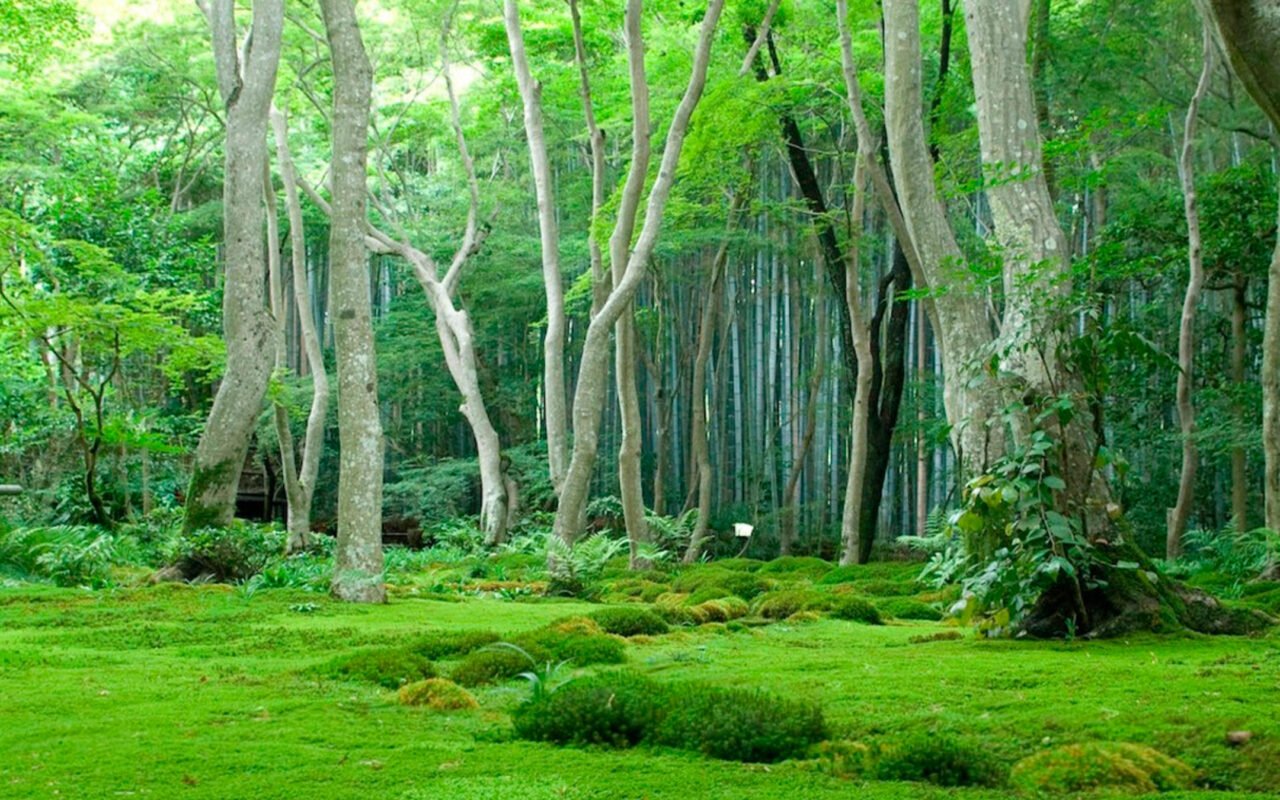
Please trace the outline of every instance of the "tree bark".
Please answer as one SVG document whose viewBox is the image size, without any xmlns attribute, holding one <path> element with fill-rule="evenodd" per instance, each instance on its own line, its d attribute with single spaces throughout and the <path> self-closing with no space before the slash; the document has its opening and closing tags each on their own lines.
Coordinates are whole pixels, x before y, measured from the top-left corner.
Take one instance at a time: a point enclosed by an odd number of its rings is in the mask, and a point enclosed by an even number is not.
<svg viewBox="0 0 1280 800">
<path fill-rule="evenodd" d="M 658 174 L 648 197 L 642 229 L 626 261 L 626 268 L 604 304 L 589 324 L 583 349 L 574 401 L 574 443 L 572 456 L 561 494 L 554 526 L 555 535 L 572 545 L 585 523 L 585 509 L 590 480 L 598 450 L 599 426 L 605 401 L 610 331 L 629 306 L 645 274 L 661 228 L 663 214 L 673 184 L 690 119 L 704 89 L 714 34 L 723 6 L 723 0 L 710 0 L 703 20 L 690 79 L 670 125 Z M 627 10 L 630 43 L 638 41 L 640 0 L 629 0 Z M 634 43 L 629 48 L 633 79 L 632 91 L 647 91 L 646 87 L 635 83 L 635 74 L 643 75 L 643 63 L 636 64 Z M 632 190 L 637 201 L 644 182 L 629 175 L 625 192 Z"/>
<path fill-rule="evenodd" d="M 223 193 L 225 278 L 223 288 L 223 321 L 226 346 L 226 368 L 197 449 L 186 500 L 184 531 L 229 524 L 233 520 L 238 484 L 270 378 L 273 328 L 268 312 L 265 292 L 267 263 L 262 231 L 263 197 L 262 182 L 267 163 L 267 125 L 280 54 L 284 12 L 282 0 L 254 0 L 252 33 L 241 54 L 237 47 L 233 0 L 213 0 L 206 10 L 211 29 L 219 91 L 226 106 L 226 137 Z"/>
<path fill-rule="evenodd" d="M 564 293 L 559 261 L 559 247 L 553 179 L 543 128 L 541 105 L 541 85 L 533 78 L 526 53 L 516 0 L 503 0 L 504 20 L 513 66 L 523 105 L 525 129 L 534 179 L 540 233 L 543 277 L 547 303 L 547 326 L 544 337 L 544 399 L 550 478 L 558 494 L 562 490 L 568 466 L 569 416 L 564 366 L 565 328 Z"/>
<path fill-rule="evenodd" d="M 1233 298 L 1231 323 L 1232 329 L 1231 377 L 1237 396 L 1233 404 L 1233 414 L 1240 431 L 1245 427 L 1246 404 L 1240 400 L 1240 393 L 1245 389 L 1248 341 L 1247 330 L 1247 278 L 1241 273 L 1237 273 L 1232 293 Z M 1232 522 L 1238 532 L 1249 531 L 1248 516 L 1249 485 L 1246 450 L 1242 445 L 1236 445 L 1231 450 L 1232 498 Z"/>
<path fill-rule="evenodd" d="M 848 250 L 848 267 L 845 273 L 846 288 L 844 294 L 852 329 L 853 343 L 859 368 L 856 373 L 854 399 L 851 417 L 850 460 L 846 483 L 842 521 L 842 547 L 840 562 L 841 566 L 864 562 L 862 538 L 871 536 L 871 532 L 863 529 L 864 484 L 867 464 L 869 439 L 868 432 L 871 413 L 870 399 L 873 377 L 870 334 L 861 306 L 858 241 L 862 230 L 866 188 L 866 168 L 861 157 L 853 181 L 855 195 L 851 215 L 854 232 Z M 847 26 L 841 26 L 842 54 L 847 59 L 851 57 Z"/>
<path fill-rule="evenodd" d="M 1203 27 L 1202 69 L 1197 86 L 1186 112 L 1183 141 L 1179 162 L 1179 173 L 1184 201 L 1184 213 L 1188 231 L 1188 253 L 1189 277 L 1180 318 L 1176 404 L 1182 442 L 1181 468 L 1176 505 L 1169 512 L 1166 540 L 1166 558 L 1172 560 L 1181 556 L 1184 536 L 1192 510 L 1198 461 L 1198 453 L 1195 439 L 1196 415 L 1193 397 L 1196 315 L 1205 278 L 1202 254 L 1202 241 L 1195 183 L 1195 137 L 1200 104 L 1208 92 L 1214 67 L 1215 50 L 1209 25 L 1206 20 Z"/>
<path fill-rule="evenodd" d="M 270 119 L 275 138 L 278 166 L 284 187 L 286 212 L 288 216 L 294 302 L 302 344 L 300 374 L 310 374 L 312 378 L 312 401 L 308 416 L 300 466 L 297 461 L 286 411 L 277 403 L 275 415 L 285 473 L 288 508 L 288 553 L 305 549 L 310 535 L 312 503 L 324 444 L 324 432 L 330 389 L 319 336 L 311 308 L 311 294 L 307 272 L 305 232 L 296 174 L 287 141 L 287 120 L 281 112 L 273 108 Z M 284 298 L 282 291 L 275 308 L 278 336 L 283 341 L 286 319 Z M 277 367 L 284 367 L 282 358 L 277 356 Z"/>
<path fill-rule="evenodd" d="M 333 307 L 338 376 L 338 416 L 340 436 L 340 463 L 336 554 L 331 589 L 338 598 L 352 602 L 378 603 L 386 600 L 381 532 L 384 443 L 380 418 L 369 277 L 365 248 L 367 145 L 372 86 L 372 72 L 357 23 L 352 0 L 320 0 L 333 65 L 334 79 L 332 125 L 332 208 L 330 234 L 331 302 Z"/>
<path fill-rule="evenodd" d="M 1280 44 L 1280 16 L 1271 0 L 1202 0 L 1199 4 L 1217 31 L 1234 72 L 1270 120 L 1274 129 L 1280 128 L 1280 61 L 1275 55 Z M 1263 396 L 1264 506 L 1265 526 L 1273 530 L 1280 530 L 1280 232 L 1269 269 L 1260 382 Z"/>
</svg>

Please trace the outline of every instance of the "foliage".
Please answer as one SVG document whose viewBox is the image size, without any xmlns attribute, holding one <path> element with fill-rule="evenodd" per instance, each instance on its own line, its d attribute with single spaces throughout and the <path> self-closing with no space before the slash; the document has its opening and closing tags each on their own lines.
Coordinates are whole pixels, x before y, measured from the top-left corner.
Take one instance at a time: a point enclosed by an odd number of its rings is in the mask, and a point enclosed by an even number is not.
<svg viewBox="0 0 1280 800">
<path fill-rule="evenodd" d="M 215 581 L 224 582 L 246 580 L 260 573 L 284 549 L 285 534 L 277 528 L 261 526 L 237 520 L 231 525 L 224 528 L 204 528 L 183 536 L 176 544 L 170 561 L 188 577 L 209 576 Z"/>
<path fill-rule="evenodd" d="M 1090 742 L 1052 748 L 1028 757 L 1014 765 L 1009 778 L 1013 786 L 1023 792 L 1036 795 L 1056 795 L 1097 790 L 1137 794 L 1182 790 L 1193 786 L 1196 772 L 1183 763 L 1147 746 L 1127 743 Z"/>
<path fill-rule="evenodd" d="M 649 609 L 622 606 L 606 608 L 592 613 L 589 617 L 608 633 L 626 637 L 641 635 L 658 635 L 668 632 L 668 624 Z"/>
<path fill-rule="evenodd" d="M 48 580 L 60 586 L 82 586 L 101 587 L 110 583 L 110 568 L 115 562 L 116 541 L 110 534 L 92 526 L 61 526 L 6 529 L 0 525 L 0 573 L 17 578 L 32 578 Z"/>
<path fill-rule="evenodd" d="M 1265 528 L 1240 531 L 1229 528 L 1218 532 L 1199 530 L 1188 531 L 1184 539 L 1184 555 L 1172 567 L 1175 574 L 1192 575 L 1205 572 L 1215 572 L 1239 581 L 1251 581 L 1280 561 L 1280 534 Z"/>
<path fill-rule="evenodd" d="M 398 699 L 401 704 L 412 706 L 426 706 L 436 711 L 451 711 L 476 709 L 480 706 L 474 696 L 465 689 L 446 679 L 440 678 L 432 678 L 407 684 L 401 687 L 398 693 Z"/>
<path fill-rule="evenodd" d="M 927 782 L 948 787 L 999 785 L 1004 782 L 1003 768 L 985 749 L 967 745 L 947 735 L 932 733 L 909 737 L 886 749 L 877 760 L 874 773 L 879 780 L 889 780 Z"/>
<path fill-rule="evenodd" d="M 596 534 L 579 540 L 570 545 L 560 538 L 548 532 L 545 538 L 545 549 L 548 567 L 549 582 L 548 593 L 575 596 L 584 594 L 602 574 L 608 561 L 628 546 L 626 540 L 612 538 L 603 534 Z"/>
<path fill-rule="evenodd" d="M 407 648 L 380 648 L 361 651 L 334 659 L 324 669 L 325 674 L 338 679 L 372 683 L 388 689 L 397 689 L 404 685 L 436 677 L 436 670 L 431 661 Z"/>
</svg>

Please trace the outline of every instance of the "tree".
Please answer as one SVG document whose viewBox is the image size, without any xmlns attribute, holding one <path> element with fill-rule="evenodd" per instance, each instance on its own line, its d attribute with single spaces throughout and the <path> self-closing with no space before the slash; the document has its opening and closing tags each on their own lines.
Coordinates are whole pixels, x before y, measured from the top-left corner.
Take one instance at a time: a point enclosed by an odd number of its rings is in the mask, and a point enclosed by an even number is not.
<svg viewBox="0 0 1280 800">
<path fill-rule="evenodd" d="M 386 591 L 383 582 L 382 517 L 383 441 L 378 400 L 369 276 L 365 252 L 367 143 L 372 87 L 372 73 L 351 0 L 322 0 L 321 6 L 332 59 L 334 78 L 332 121 L 332 208 L 330 234 L 331 284 L 338 372 L 340 452 L 337 547 L 331 591 L 343 601 L 385 603 Z"/>
<path fill-rule="evenodd" d="M 241 52 L 237 42 L 233 0 L 213 0 L 203 7 L 211 29 L 219 91 L 226 107 L 226 135 L 223 198 L 225 275 L 223 301 L 223 319 L 227 366 L 195 454 L 183 527 L 188 531 L 231 523 L 239 480 L 271 375 L 274 332 L 266 301 L 267 260 L 262 232 L 263 206 L 263 177 L 267 169 L 267 126 L 279 61 L 284 12 L 282 0 L 255 0 L 251 34 Z"/>
</svg>

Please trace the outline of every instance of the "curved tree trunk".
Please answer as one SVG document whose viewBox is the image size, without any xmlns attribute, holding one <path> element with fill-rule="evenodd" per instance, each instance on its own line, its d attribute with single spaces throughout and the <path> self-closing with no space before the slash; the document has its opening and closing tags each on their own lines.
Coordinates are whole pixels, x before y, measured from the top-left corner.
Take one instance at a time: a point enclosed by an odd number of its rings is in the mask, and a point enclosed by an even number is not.
<svg viewBox="0 0 1280 800">
<path fill-rule="evenodd" d="M 265 294 L 267 261 L 263 237 L 263 176 L 267 168 L 267 125 L 280 54 L 284 10 L 282 0 L 254 0 L 252 34 L 241 55 L 237 47 L 233 0 L 214 0 L 206 9 L 211 29 L 219 89 L 226 106 L 225 170 L 223 192 L 225 273 L 223 303 L 226 368 L 198 446 L 186 499 L 184 531 L 229 524 L 234 516 L 238 484 L 270 378 L 273 331 Z"/>
<path fill-rule="evenodd" d="M 385 602 L 381 532 L 384 439 L 380 422 L 369 275 L 365 248 L 367 135 L 371 105 L 372 74 L 354 12 L 353 0 L 320 0 L 333 63 L 334 82 L 331 227 L 330 231 L 331 301 L 333 309 L 338 372 L 340 451 L 337 547 L 331 589 L 338 598 L 353 602 Z"/>
<path fill-rule="evenodd" d="M 1215 52 L 1209 25 L 1206 20 L 1203 26 L 1202 69 L 1197 87 L 1186 112 L 1183 143 L 1179 161 L 1179 173 L 1184 200 L 1184 212 L 1188 230 L 1188 250 L 1189 276 L 1180 318 L 1176 404 L 1182 440 L 1181 470 L 1176 504 L 1169 514 L 1166 541 L 1166 558 L 1172 560 L 1181 556 L 1184 536 L 1192 510 L 1198 461 L 1198 453 L 1195 439 L 1196 415 L 1193 397 L 1196 314 L 1205 279 L 1202 255 L 1202 242 L 1194 171 L 1195 136 L 1200 104 L 1207 93 L 1214 68 Z"/>
<path fill-rule="evenodd" d="M 873 377 L 870 334 L 861 305 L 861 294 L 859 286 L 860 261 L 857 243 L 861 233 L 865 206 L 866 166 L 861 158 L 853 178 L 854 198 L 851 215 L 854 232 L 849 250 L 848 268 L 845 274 L 846 288 L 844 294 L 848 308 L 858 366 L 851 419 L 850 456 L 842 519 L 842 549 L 840 560 L 842 566 L 863 562 L 861 539 L 871 533 L 862 529 L 863 484 L 865 480 L 869 440 L 868 425 L 871 414 L 870 399 Z M 842 51 L 847 59 L 850 52 L 846 28 L 841 27 Z"/>
<path fill-rule="evenodd" d="M 561 492 L 568 467 L 569 416 L 564 366 L 565 328 L 564 293 L 559 261 L 559 244 L 552 170 L 547 153 L 540 100 L 541 86 L 532 76 L 525 48 L 516 0 L 504 0 L 503 15 L 514 70 L 524 109 L 524 122 L 534 180 L 540 230 L 543 276 L 547 303 L 547 324 L 544 340 L 544 399 L 550 476 L 557 493 Z"/>
</svg>

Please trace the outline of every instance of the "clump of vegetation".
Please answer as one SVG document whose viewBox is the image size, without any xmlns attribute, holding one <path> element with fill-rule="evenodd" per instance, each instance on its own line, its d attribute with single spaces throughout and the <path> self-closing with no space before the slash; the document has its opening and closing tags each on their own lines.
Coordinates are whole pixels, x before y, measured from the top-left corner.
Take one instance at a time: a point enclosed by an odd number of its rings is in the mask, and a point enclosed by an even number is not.
<svg viewBox="0 0 1280 800">
<path fill-rule="evenodd" d="M 1192 787 L 1197 775 L 1191 767 L 1150 747 L 1128 743 L 1103 743 L 1099 742 L 1068 745 L 1046 750 L 1026 758 L 1014 765 L 1009 778 L 1013 786 L 1028 794 L 1064 794 L 1100 790 L 1138 794 L 1180 790 Z"/>
<path fill-rule="evenodd" d="M 690 594 L 713 587 L 728 594 L 750 600 L 774 586 L 770 580 L 750 572 L 729 570 L 712 564 L 691 566 L 671 582 L 672 591 Z"/>
<path fill-rule="evenodd" d="M 757 571 L 762 575 L 784 576 L 792 579 L 801 578 L 816 580 L 831 571 L 832 567 L 831 563 L 815 557 L 801 556 L 784 556 L 764 563 Z"/>
<path fill-rule="evenodd" d="M 857 591 L 866 595 L 880 597 L 902 597 L 912 595 L 921 590 L 920 585 L 907 581 L 877 580 L 860 581 L 857 586 Z"/>
<path fill-rule="evenodd" d="M 274 528 L 237 521 L 225 528 L 203 528 L 179 539 L 171 562 L 188 578 L 207 576 L 217 582 L 233 582 L 246 580 L 258 574 L 284 551 L 285 533 Z"/>
<path fill-rule="evenodd" d="M 464 688 L 449 680 L 442 678 L 433 678 L 401 686 L 397 698 L 401 704 L 412 706 L 425 706 L 437 711 L 469 710 L 478 708 L 479 704 L 473 695 Z"/>
<path fill-rule="evenodd" d="M 834 599 L 827 613 L 834 618 L 876 625 L 884 624 L 879 609 L 869 601 L 864 598 L 852 595 L 846 595 Z"/>
<path fill-rule="evenodd" d="M 958 631 L 943 631 L 935 633 L 927 634 L 915 635 L 908 638 L 908 642 L 912 644 L 918 644 L 942 641 L 952 641 L 964 639 L 964 635 Z"/>
<path fill-rule="evenodd" d="M 998 762 L 983 749 L 967 745 L 946 735 L 924 734 L 910 737 L 883 751 L 875 764 L 874 777 L 883 780 L 926 782 L 947 787 L 980 786 L 995 786 L 1004 782 L 1003 770 Z"/>
<path fill-rule="evenodd" d="M 576 666 L 587 666 L 597 664 L 617 664 L 626 661 L 624 642 L 617 637 L 596 632 L 573 632 L 572 626 L 568 631 L 558 630 L 553 625 L 525 633 L 511 639 L 511 644 L 530 653 L 545 653 L 548 657 L 535 659 L 535 664 L 540 665 L 549 660 L 569 662 Z"/>
<path fill-rule="evenodd" d="M 835 567 L 814 582 L 819 585 L 836 585 L 850 583 L 860 580 L 865 579 L 865 565 L 846 565 Z"/>
<path fill-rule="evenodd" d="M 506 647 L 494 645 L 472 652 L 454 667 L 450 676 L 453 681 L 463 686 L 474 687 L 505 681 L 553 659 L 549 652 L 526 641 L 524 647 Z"/>
<path fill-rule="evenodd" d="M 690 610 L 694 619 L 701 623 L 723 623 L 746 616 L 750 610 L 749 605 L 746 601 L 734 596 L 730 596 L 720 599 L 707 601 L 691 607 Z"/>
<path fill-rule="evenodd" d="M 381 648 L 361 651 L 335 659 L 327 666 L 325 673 L 334 678 L 372 683 L 390 689 L 397 689 L 403 685 L 436 677 L 436 670 L 432 662 L 409 648 Z"/>
<path fill-rule="evenodd" d="M 745 572 L 758 572 L 767 562 L 756 559 L 748 558 L 729 558 L 715 561 L 714 565 L 719 568 Z"/>
<path fill-rule="evenodd" d="M 653 741 L 658 744 L 690 750 L 718 759 L 770 763 L 800 756 L 811 746 L 827 737 L 827 728 L 821 709 L 816 705 L 783 699 L 761 691 L 716 688 L 691 684 L 675 688 L 671 710 L 654 732 Z"/>
<path fill-rule="evenodd" d="M 897 597 L 879 601 L 875 604 L 881 613 L 895 619 L 906 620 L 939 621 L 944 615 L 935 607 L 911 598 Z"/>
<path fill-rule="evenodd" d="M 499 635 L 493 631 L 464 629 L 451 631 L 447 630 L 434 631 L 419 638 L 411 646 L 412 650 L 429 659 L 438 660 L 454 656 L 463 656 L 500 640 Z"/>
<path fill-rule="evenodd" d="M 110 584 L 110 572 L 116 556 L 116 543 L 112 536 L 101 529 L 91 526 L 66 525 L 59 526 L 20 528 L 0 528 L 0 575 L 8 574 L 20 579 L 46 580 L 61 586 L 86 586 L 99 588 Z"/>
<path fill-rule="evenodd" d="M 612 671 L 571 681 L 553 692 L 542 694 L 517 708 L 513 717 L 516 732 L 521 738 L 564 745 L 601 745 L 613 747 L 629 747 L 637 745 L 648 736 L 662 717 L 665 701 L 663 689 L 651 680 L 631 671 Z"/>
<path fill-rule="evenodd" d="M 824 611 L 830 609 L 836 600 L 833 596 L 810 589 L 785 589 L 766 593 L 757 598 L 753 607 L 756 614 L 767 619 L 784 619 L 802 611 Z"/>
<path fill-rule="evenodd" d="M 591 614 L 590 618 L 608 633 L 626 637 L 641 635 L 658 635 L 668 632 L 669 627 L 666 621 L 649 609 L 621 606 L 602 609 Z"/>
</svg>

